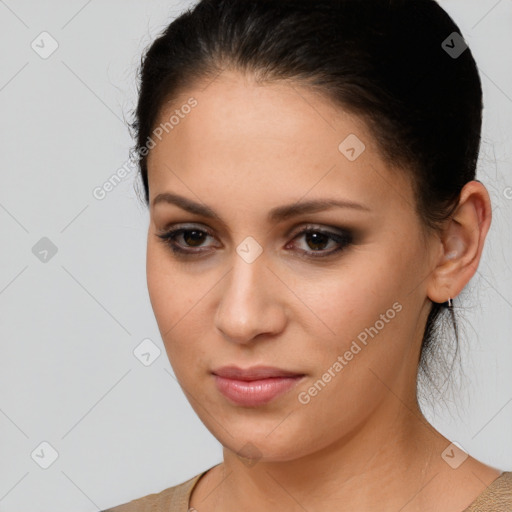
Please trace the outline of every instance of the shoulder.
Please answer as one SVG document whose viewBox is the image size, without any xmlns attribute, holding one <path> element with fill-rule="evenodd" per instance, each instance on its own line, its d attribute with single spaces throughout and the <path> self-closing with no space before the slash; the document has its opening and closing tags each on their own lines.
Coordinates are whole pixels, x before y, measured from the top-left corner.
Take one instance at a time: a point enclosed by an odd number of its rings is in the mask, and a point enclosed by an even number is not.
<svg viewBox="0 0 512 512">
<path fill-rule="evenodd" d="M 508 472 L 505 472 L 496 479 L 464 512 L 512 512 L 512 471 Z"/>
<path fill-rule="evenodd" d="M 184 482 L 175 486 L 167 488 L 158 493 L 154 493 L 108 509 L 101 512 L 167 512 L 172 510 L 174 512 L 187 512 L 190 495 L 193 488 L 199 479 L 207 471 L 204 471 Z"/>
</svg>

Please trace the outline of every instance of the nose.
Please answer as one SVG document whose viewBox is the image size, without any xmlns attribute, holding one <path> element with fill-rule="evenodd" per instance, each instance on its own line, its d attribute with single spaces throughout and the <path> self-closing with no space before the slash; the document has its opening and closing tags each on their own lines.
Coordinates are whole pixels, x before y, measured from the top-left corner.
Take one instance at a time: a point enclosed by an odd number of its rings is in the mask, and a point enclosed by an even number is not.
<svg viewBox="0 0 512 512">
<path fill-rule="evenodd" d="M 286 324 L 286 313 L 284 305 L 281 301 L 283 294 L 282 285 L 275 275 L 267 266 L 265 258 L 261 256 L 251 263 L 244 261 L 239 255 L 235 253 L 233 267 L 223 280 L 224 286 L 221 291 L 222 295 L 215 317 L 215 326 L 227 340 L 240 344 L 248 344 L 258 336 L 274 336 L 283 330 Z"/>
</svg>

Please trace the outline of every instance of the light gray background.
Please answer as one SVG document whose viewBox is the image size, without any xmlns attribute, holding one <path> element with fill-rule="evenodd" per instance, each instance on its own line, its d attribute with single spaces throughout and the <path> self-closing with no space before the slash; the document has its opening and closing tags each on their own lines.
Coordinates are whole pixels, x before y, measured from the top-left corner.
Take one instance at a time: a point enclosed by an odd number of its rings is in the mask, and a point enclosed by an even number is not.
<svg viewBox="0 0 512 512">
<path fill-rule="evenodd" d="M 178 484 L 222 460 L 221 447 L 195 415 L 174 378 L 151 309 L 145 281 L 145 250 L 148 215 L 134 192 L 134 171 L 100 202 L 91 193 L 127 162 L 132 141 L 124 124 L 136 102 L 136 72 L 143 49 L 190 2 L 128 0 L 46 1 L 0 0 L 0 37 L 1 41 L 0 98 L 2 125 L 0 208 L 1 249 L 0 254 L 0 512 L 93 512 Z M 512 470 L 512 267 L 511 263 L 512 175 L 512 0 L 442 0 L 441 5 L 456 19 L 479 64 L 485 95 L 484 130 L 479 176 L 491 192 L 494 219 L 482 261 L 464 301 L 463 369 L 466 375 L 448 410 L 429 410 L 429 418 L 444 435 L 460 444 L 475 457 L 502 470 Z M 45 60 L 30 47 L 44 30 L 50 33 L 60 46 Z M 132 352 L 146 338 L 162 351 L 160 356 L 147 367 Z M 44 263 L 33 254 L 32 247 L 43 237 L 49 238 L 59 251 Z M 52 455 L 42 442 L 50 443 L 59 456 L 47 470 L 39 466 Z"/>
</svg>

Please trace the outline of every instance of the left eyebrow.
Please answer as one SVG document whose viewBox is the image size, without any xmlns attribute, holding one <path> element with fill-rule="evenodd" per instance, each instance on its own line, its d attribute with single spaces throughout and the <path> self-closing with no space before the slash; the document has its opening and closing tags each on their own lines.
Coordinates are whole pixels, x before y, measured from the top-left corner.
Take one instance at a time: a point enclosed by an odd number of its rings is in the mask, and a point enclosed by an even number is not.
<svg viewBox="0 0 512 512">
<path fill-rule="evenodd" d="M 315 213 L 321 211 L 330 209 L 334 207 L 357 209 L 363 211 L 371 211 L 369 207 L 352 201 L 327 198 L 325 199 L 318 199 L 291 204 L 274 208 L 269 212 L 268 216 L 269 222 L 277 222 L 285 220 L 292 217 L 307 213 Z"/>
<path fill-rule="evenodd" d="M 347 200 L 343 200 L 331 198 L 325 198 L 293 203 L 292 204 L 276 207 L 269 211 L 268 216 L 269 223 L 274 223 L 286 220 L 290 218 L 304 214 L 317 212 L 330 209 L 334 207 L 355 209 L 362 211 L 372 211 L 369 207 L 362 204 Z M 176 194 L 170 193 L 160 193 L 152 200 L 152 207 L 160 203 L 166 203 L 173 204 L 193 214 L 200 215 L 207 218 L 214 219 L 224 224 L 222 218 L 210 207 L 206 205 Z"/>
</svg>

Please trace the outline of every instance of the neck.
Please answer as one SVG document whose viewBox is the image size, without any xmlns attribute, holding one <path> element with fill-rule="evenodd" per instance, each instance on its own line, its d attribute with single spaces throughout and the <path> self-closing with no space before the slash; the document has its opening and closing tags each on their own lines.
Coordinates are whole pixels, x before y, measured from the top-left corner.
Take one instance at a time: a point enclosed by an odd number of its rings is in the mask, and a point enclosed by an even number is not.
<svg viewBox="0 0 512 512">
<path fill-rule="evenodd" d="M 252 461 L 243 460 L 230 450 L 224 447 L 223 480 L 216 493 L 217 510 L 243 510 L 249 512 L 265 510 L 278 504 L 280 510 L 294 511 L 337 510 L 399 510 L 414 498 L 419 505 L 424 495 L 422 491 L 432 480 L 437 478 L 445 463 L 439 455 L 450 443 L 428 423 L 415 403 L 405 406 L 396 396 L 393 407 L 382 407 L 356 429 L 337 441 L 300 458 L 291 460 L 268 461 L 264 458 Z"/>
</svg>

